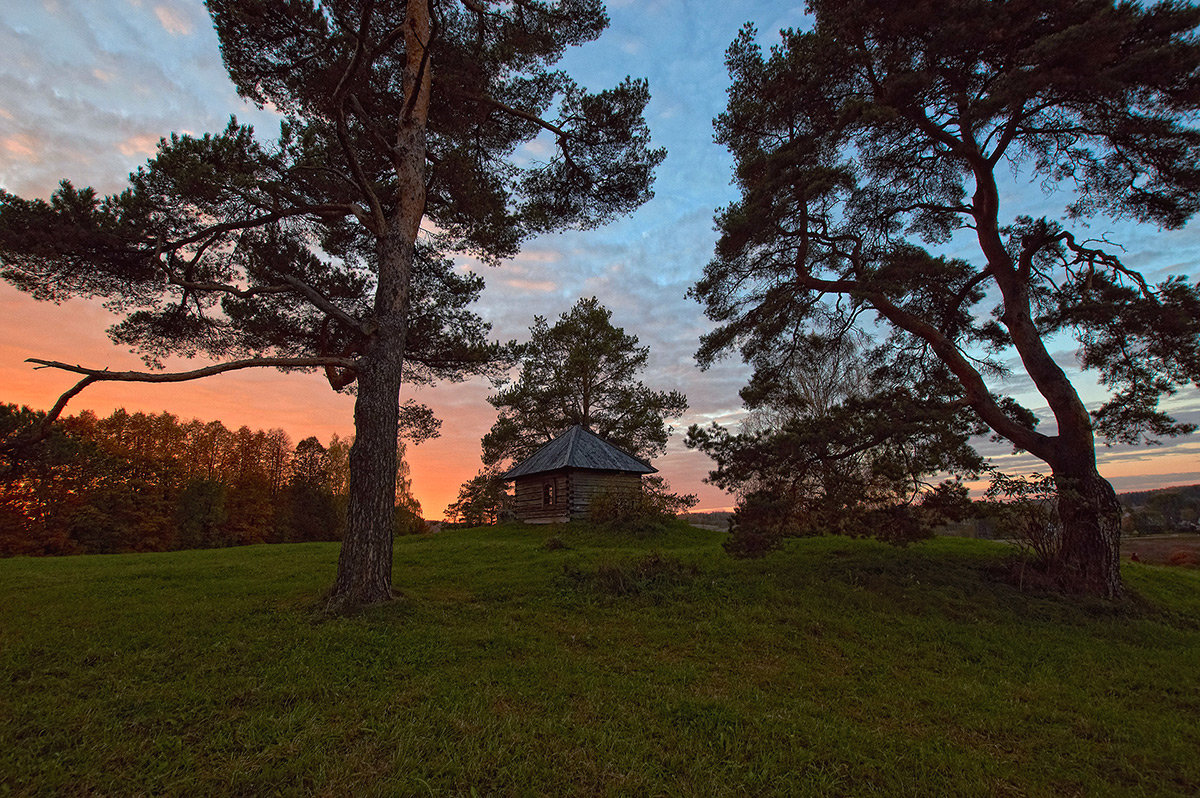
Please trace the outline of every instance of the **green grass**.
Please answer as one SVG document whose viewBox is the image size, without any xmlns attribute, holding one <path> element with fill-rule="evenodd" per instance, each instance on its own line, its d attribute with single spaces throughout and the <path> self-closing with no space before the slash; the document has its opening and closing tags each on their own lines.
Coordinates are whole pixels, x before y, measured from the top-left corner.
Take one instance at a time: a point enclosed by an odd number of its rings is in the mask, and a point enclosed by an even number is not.
<svg viewBox="0 0 1200 798">
<path fill-rule="evenodd" d="M 844 539 L 803 540 L 759 561 L 731 561 L 718 548 L 723 535 L 680 527 L 658 538 L 616 537 L 584 529 L 511 527 L 399 540 L 394 575 L 404 599 L 348 618 L 313 621 L 312 609 L 333 577 L 336 545 L 308 544 L 172 553 L 0 561 L 0 794 L 657 795 L 1194 795 L 1200 792 L 1200 572 L 1131 565 L 1124 573 L 1137 598 L 1119 606 L 1022 593 L 994 576 L 1007 551 L 993 544 L 945 539 L 903 549 Z M 553 535 L 567 548 L 546 548 Z"/>
</svg>

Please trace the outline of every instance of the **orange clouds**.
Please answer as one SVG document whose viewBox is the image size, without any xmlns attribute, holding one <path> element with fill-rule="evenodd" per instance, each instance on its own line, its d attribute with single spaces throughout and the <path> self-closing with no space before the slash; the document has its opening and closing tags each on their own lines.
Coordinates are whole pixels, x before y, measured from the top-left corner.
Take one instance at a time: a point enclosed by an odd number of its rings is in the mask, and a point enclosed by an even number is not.
<svg viewBox="0 0 1200 798">
<path fill-rule="evenodd" d="M 155 135 L 141 134 L 131 136 L 117 143 L 117 148 L 123 155 L 130 157 L 139 155 L 147 157 L 155 155 L 160 137 Z"/>
<path fill-rule="evenodd" d="M 39 160 L 35 149 L 36 143 L 32 137 L 27 135 L 16 135 L 7 137 L 0 141 L 0 145 L 7 156 L 19 158 L 35 162 Z M 11 118 L 7 113 L 5 118 Z"/>
<path fill-rule="evenodd" d="M 516 290 L 538 292 L 548 292 L 556 290 L 558 288 L 557 284 L 549 280 L 529 280 L 517 278 L 511 278 L 501 281 L 507 286 Z"/>
</svg>

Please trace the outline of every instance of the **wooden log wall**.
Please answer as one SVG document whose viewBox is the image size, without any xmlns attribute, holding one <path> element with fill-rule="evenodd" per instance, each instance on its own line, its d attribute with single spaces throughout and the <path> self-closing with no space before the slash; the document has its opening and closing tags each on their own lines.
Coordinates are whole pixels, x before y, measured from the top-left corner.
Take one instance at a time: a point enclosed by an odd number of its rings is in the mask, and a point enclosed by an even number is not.
<svg viewBox="0 0 1200 798">
<path fill-rule="evenodd" d="M 631 474 L 578 470 L 569 473 L 569 499 L 572 518 L 588 517 L 591 501 L 598 495 L 604 493 L 636 493 L 641 491 L 641 475 Z"/>
<path fill-rule="evenodd" d="M 513 510 L 518 518 L 528 523 L 555 523 L 587 517 L 591 501 L 599 494 L 607 492 L 635 493 L 641 491 L 641 476 L 637 474 L 619 473 L 578 469 L 553 472 L 516 479 Z M 553 485 L 554 502 L 551 506 L 544 503 L 546 484 Z"/>
<path fill-rule="evenodd" d="M 528 523 L 554 523 L 569 521 L 568 480 L 566 472 L 552 472 L 517 479 L 514 492 L 514 502 L 513 509 L 518 518 Z M 544 486 L 548 483 L 554 487 L 554 505 L 544 505 Z"/>
</svg>

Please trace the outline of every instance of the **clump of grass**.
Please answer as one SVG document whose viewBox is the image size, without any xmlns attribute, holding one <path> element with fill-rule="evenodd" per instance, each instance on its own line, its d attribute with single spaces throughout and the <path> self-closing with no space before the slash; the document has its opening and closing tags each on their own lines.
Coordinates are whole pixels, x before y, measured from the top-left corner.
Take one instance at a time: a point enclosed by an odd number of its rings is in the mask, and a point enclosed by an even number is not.
<svg viewBox="0 0 1200 798">
<path fill-rule="evenodd" d="M 658 552 L 653 552 L 638 558 L 600 561 L 591 570 L 572 563 L 564 563 L 564 576 L 576 589 L 605 596 L 618 597 L 666 593 L 694 582 L 699 572 L 697 567 Z"/>
<path fill-rule="evenodd" d="M 570 549 L 610 549 L 658 551 L 686 548 L 695 548 L 709 551 L 725 537 L 723 532 L 699 529 L 681 520 L 672 519 L 650 533 L 638 528 L 624 528 L 585 519 L 554 526 L 554 534 Z M 517 529 L 517 535 L 528 536 L 528 526 Z"/>
<path fill-rule="evenodd" d="M 558 536 L 552 536 L 543 543 L 543 549 L 547 551 L 555 551 L 568 548 L 567 544 Z"/>
</svg>

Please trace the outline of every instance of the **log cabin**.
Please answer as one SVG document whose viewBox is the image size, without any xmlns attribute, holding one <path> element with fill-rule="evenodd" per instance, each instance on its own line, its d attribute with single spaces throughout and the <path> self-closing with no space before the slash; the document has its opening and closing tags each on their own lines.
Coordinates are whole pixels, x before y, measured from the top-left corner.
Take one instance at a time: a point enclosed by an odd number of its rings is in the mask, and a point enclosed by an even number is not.
<svg viewBox="0 0 1200 798">
<path fill-rule="evenodd" d="M 513 510 L 518 519 L 531 524 L 559 523 L 587 517 L 591 500 L 603 492 L 640 492 L 642 488 L 641 475 L 658 472 L 648 463 L 614 446 L 582 426 L 576 424 L 503 474 L 501 479 L 516 483 Z"/>
</svg>

